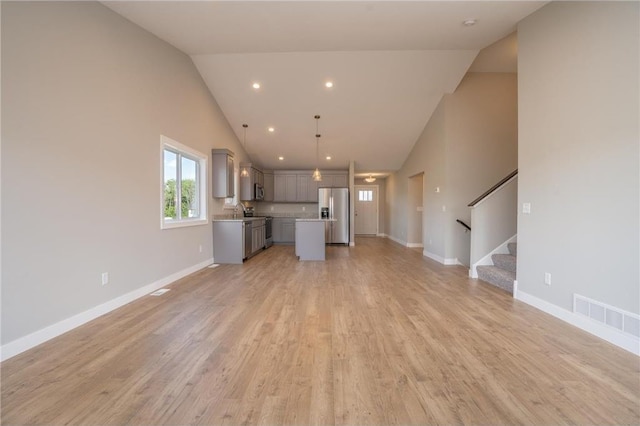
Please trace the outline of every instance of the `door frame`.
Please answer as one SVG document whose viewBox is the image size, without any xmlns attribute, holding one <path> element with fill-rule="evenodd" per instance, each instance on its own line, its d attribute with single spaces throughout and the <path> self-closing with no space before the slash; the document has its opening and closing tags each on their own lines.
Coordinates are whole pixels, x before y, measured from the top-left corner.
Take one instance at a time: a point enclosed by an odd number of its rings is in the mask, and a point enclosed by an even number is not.
<svg viewBox="0 0 640 426">
<path fill-rule="evenodd" d="M 376 224 L 375 236 L 379 236 L 379 210 L 380 206 L 379 195 L 379 185 L 354 185 L 354 189 L 355 193 L 354 198 L 354 211 L 358 201 L 358 189 L 371 189 L 375 188 L 376 218 L 375 222 Z M 356 234 L 355 232 L 356 226 L 354 222 L 354 235 L 371 235 L 369 234 Z M 355 220 L 357 221 L 357 217 Z"/>
</svg>

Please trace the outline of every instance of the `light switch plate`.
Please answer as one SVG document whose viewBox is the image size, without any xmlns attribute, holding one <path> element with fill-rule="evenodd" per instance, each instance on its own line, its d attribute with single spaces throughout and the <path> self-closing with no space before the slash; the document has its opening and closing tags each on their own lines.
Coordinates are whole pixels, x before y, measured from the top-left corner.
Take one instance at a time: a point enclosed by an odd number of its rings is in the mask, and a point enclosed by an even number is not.
<svg viewBox="0 0 640 426">
<path fill-rule="evenodd" d="M 531 212 L 531 204 L 529 203 L 523 203 L 522 210 L 523 214 L 530 214 Z"/>
</svg>

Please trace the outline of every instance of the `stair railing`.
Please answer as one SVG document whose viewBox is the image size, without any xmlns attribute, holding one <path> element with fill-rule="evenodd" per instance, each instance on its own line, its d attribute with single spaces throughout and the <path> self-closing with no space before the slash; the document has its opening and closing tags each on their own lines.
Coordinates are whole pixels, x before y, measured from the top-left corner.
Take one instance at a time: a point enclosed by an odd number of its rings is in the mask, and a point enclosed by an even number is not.
<svg viewBox="0 0 640 426">
<path fill-rule="evenodd" d="M 456 219 L 456 222 L 463 226 L 466 230 L 471 231 L 471 227 L 468 225 L 463 221 L 459 219 Z"/>
<path fill-rule="evenodd" d="M 473 207 L 492 194 L 518 174 L 518 169 L 516 169 L 508 175 L 478 197 L 470 203 L 469 202 L 468 207 Z"/>
<path fill-rule="evenodd" d="M 506 243 L 514 240 L 517 233 L 517 178 L 518 170 L 516 169 L 473 201 L 468 205 L 471 209 L 471 225 L 472 229 L 470 243 L 470 266 L 469 275 L 473 278 L 477 278 L 476 266 L 491 264 L 491 255 L 506 250 Z"/>
</svg>

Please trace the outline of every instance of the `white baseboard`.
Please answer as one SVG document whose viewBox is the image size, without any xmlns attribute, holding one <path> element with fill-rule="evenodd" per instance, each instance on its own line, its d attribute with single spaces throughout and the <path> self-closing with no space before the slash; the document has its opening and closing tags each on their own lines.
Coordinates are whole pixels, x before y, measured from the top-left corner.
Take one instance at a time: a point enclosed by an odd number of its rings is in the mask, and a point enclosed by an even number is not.
<svg viewBox="0 0 640 426">
<path fill-rule="evenodd" d="M 379 233 L 375 236 L 380 237 L 386 238 L 388 236 L 384 233 Z"/>
<path fill-rule="evenodd" d="M 393 241 L 406 247 L 407 243 L 408 242 L 399 239 L 391 235 L 387 235 L 387 238 L 391 239 Z"/>
<path fill-rule="evenodd" d="M 135 300 L 201 269 L 205 268 L 213 263 L 213 259 L 210 259 L 187 268 L 140 288 L 130 292 L 78 314 L 8 343 L 0 347 L 0 361 L 3 361 L 56 337 L 97 318 Z"/>
<path fill-rule="evenodd" d="M 564 309 L 551 303 L 517 289 L 515 294 L 515 298 L 555 317 L 581 329 L 640 357 L 640 340 L 632 336 L 623 333 L 585 317 Z"/>
<path fill-rule="evenodd" d="M 409 248 L 423 248 L 423 244 L 421 243 L 408 243 L 405 245 Z"/>
<path fill-rule="evenodd" d="M 478 266 L 493 265 L 492 256 L 494 254 L 505 254 L 509 253 L 508 248 L 508 244 L 517 240 L 517 233 L 501 244 L 475 263 L 471 265 L 469 272 L 469 276 L 472 278 L 478 278 L 476 267 Z"/>
<path fill-rule="evenodd" d="M 427 257 L 440 263 L 444 265 L 462 265 L 462 263 L 456 258 L 444 258 L 438 255 L 429 252 L 425 250 L 423 250 L 423 256 Z"/>
<path fill-rule="evenodd" d="M 355 247 L 355 241 L 354 243 L 353 241 L 349 243 L 349 246 L 353 247 L 354 245 Z"/>
</svg>

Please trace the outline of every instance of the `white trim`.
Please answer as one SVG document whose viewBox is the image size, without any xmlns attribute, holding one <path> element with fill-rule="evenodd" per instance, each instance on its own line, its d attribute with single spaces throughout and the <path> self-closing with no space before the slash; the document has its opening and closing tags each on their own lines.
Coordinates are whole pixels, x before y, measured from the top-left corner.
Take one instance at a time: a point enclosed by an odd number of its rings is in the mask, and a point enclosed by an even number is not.
<svg viewBox="0 0 640 426">
<path fill-rule="evenodd" d="M 145 286 L 130 292 L 80 313 L 39 330 L 23 337 L 19 338 L 0 347 L 0 361 L 3 361 L 56 337 L 82 325 L 165 286 L 170 284 L 190 274 L 206 267 L 213 263 L 213 259 L 209 259 L 175 273 Z"/>
<path fill-rule="evenodd" d="M 474 278 L 478 278 L 477 270 L 476 267 L 479 266 L 489 265 L 493 265 L 492 256 L 494 254 L 508 254 L 508 244 L 517 241 L 517 233 L 501 244 L 471 266 L 469 270 L 469 277 Z"/>
<path fill-rule="evenodd" d="M 515 299 L 517 299 L 518 289 L 518 281 L 516 280 L 514 280 L 513 284 L 512 297 Z"/>
<path fill-rule="evenodd" d="M 640 357 L 640 340 L 626 333 L 621 332 L 608 326 L 601 324 L 583 316 L 569 311 L 537 297 L 518 290 L 515 296 L 516 299 L 536 308 L 585 331 L 632 353 Z"/>
<path fill-rule="evenodd" d="M 385 238 L 388 236 L 384 233 L 380 233 L 376 234 L 377 237 L 381 237 Z"/>
<path fill-rule="evenodd" d="M 423 256 L 427 257 L 438 262 L 442 264 L 445 264 L 445 260 L 444 258 L 440 256 L 429 252 L 425 250 L 423 250 Z"/>
<path fill-rule="evenodd" d="M 409 248 L 423 248 L 423 244 L 421 243 L 408 243 L 405 245 Z"/>
<path fill-rule="evenodd" d="M 444 258 L 438 255 L 429 252 L 425 250 L 423 250 L 423 256 L 427 257 L 440 263 L 444 265 L 450 266 L 451 265 L 460 265 L 464 266 L 459 260 L 458 258 Z"/>
<path fill-rule="evenodd" d="M 406 247 L 408 243 L 395 237 L 391 235 L 387 235 L 387 238 L 391 239 L 393 241 Z"/>
<path fill-rule="evenodd" d="M 351 247 L 355 246 L 355 241 L 354 243 L 353 241 L 349 243 L 350 248 Z"/>
</svg>

